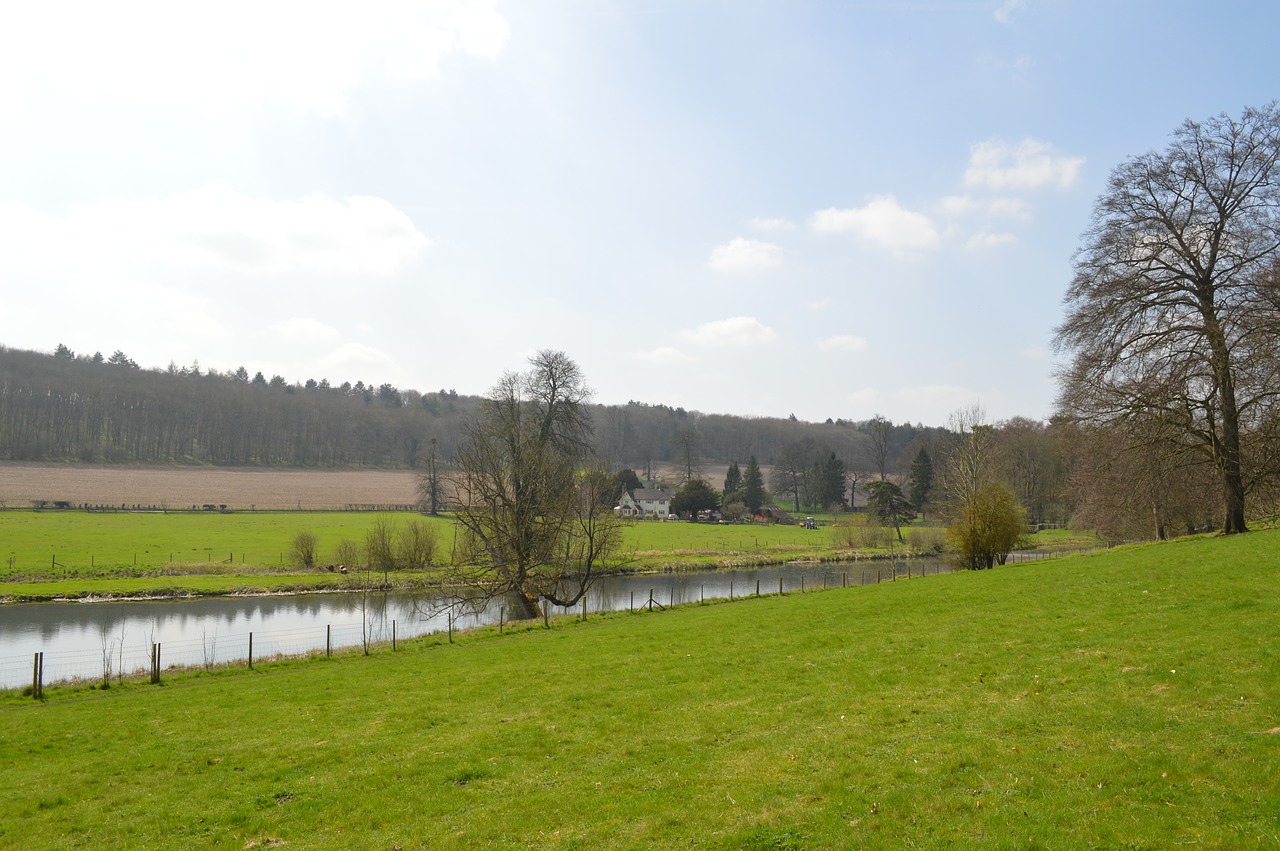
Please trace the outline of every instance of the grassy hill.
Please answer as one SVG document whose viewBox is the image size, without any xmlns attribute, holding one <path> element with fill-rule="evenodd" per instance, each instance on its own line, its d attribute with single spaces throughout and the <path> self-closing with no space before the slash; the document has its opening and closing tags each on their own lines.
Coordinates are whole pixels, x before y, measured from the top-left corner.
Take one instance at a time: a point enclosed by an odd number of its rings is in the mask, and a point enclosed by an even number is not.
<svg viewBox="0 0 1280 851">
<path fill-rule="evenodd" d="M 43 704 L 11 694 L 0 700 L 0 846 L 384 848 L 629 847 L 790 848 L 869 847 L 1272 847 L 1280 843 L 1280 658 L 1275 607 L 1280 591 L 1280 532 L 1261 532 L 1228 539 L 1192 539 L 1042 563 L 852 589 L 571 621 L 501 636 L 482 630 L 450 646 L 437 636 L 392 652 L 170 678 L 161 686 L 132 685 L 107 691 L 49 689 Z"/>
</svg>

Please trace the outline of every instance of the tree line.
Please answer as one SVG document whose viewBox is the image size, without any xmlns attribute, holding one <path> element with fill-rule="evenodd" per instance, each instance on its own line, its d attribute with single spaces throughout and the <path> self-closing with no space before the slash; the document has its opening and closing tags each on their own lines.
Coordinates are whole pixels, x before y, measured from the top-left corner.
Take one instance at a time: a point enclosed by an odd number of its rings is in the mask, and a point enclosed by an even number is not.
<svg viewBox="0 0 1280 851">
<path fill-rule="evenodd" d="M 450 390 L 423 392 L 361 382 L 334 384 L 325 379 L 290 382 L 278 375 L 267 377 L 242 367 L 226 372 L 172 364 L 163 369 L 143 368 L 124 352 L 79 354 L 60 342 L 51 354 L 0 347 L 0 459 L 18 461 L 68 461 L 92 463 L 210 464 L 227 466 L 424 468 L 433 461 L 442 469 L 454 469 L 465 426 L 484 399 Z M 755 455 L 766 468 L 778 463 L 797 441 L 835 453 L 853 468 L 872 463 L 877 451 L 893 462 L 919 434 L 938 430 L 910 424 L 889 425 L 882 450 L 873 450 L 872 423 L 841 420 L 811 423 L 788 418 L 754 418 L 689 411 L 683 408 L 632 401 L 624 405 L 587 404 L 582 407 L 592 425 L 597 455 L 615 468 L 632 467 L 648 480 L 661 478 L 664 468 L 680 465 L 691 471 Z"/>
</svg>

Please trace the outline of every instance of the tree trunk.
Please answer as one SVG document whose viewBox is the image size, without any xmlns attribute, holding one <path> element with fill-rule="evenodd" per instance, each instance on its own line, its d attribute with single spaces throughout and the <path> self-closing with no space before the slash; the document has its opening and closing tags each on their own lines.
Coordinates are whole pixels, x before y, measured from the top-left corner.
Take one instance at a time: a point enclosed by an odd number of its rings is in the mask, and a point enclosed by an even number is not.
<svg viewBox="0 0 1280 851">
<path fill-rule="evenodd" d="M 1223 494 L 1225 506 L 1224 535 L 1248 532 L 1245 522 L 1245 493 L 1242 470 L 1242 459 L 1239 430 L 1239 416 L 1229 351 L 1221 326 L 1208 298 L 1202 298 L 1202 311 L 1204 315 L 1206 336 L 1210 349 L 1210 361 L 1214 374 L 1221 414 L 1221 439 L 1217 451 L 1217 464 L 1223 480 Z"/>
<path fill-rule="evenodd" d="M 541 613 L 537 597 L 532 597 L 520 590 L 513 587 L 511 596 L 513 609 L 511 615 L 511 620 L 527 620 L 539 617 Z"/>
</svg>

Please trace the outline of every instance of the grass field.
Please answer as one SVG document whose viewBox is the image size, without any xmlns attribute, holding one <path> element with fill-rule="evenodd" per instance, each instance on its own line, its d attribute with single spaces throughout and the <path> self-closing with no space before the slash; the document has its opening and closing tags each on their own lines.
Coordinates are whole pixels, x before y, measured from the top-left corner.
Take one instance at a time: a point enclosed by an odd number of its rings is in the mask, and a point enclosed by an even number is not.
<svg viewBox="0 0 1280 851">
<path fill-rule="evenodd" d="M 143 596 L 312 589 L 343 587 L 346 579 L 329 572 L 304 571 L 293 563 L 290 544 L 298 531 L 311 530 L 318 537 L 320 566 L 336 562 L 335 547 L 344 539 L 361 543 L 380 515 L 367 512 L 196 512 L 158 513 L 0 510 L 0 599 L 38 600 L 59 597 Z M 749 566 L 797 560 L 849 558 L 854 554 L 838 549 L 828 529 L 807 530 L 801 527 L 640 522 L 627 525 L 614 568 L 634 571 Z M 435 527 L 442 563 L 449 560 L 456 532 L 450 518 L 424 518 L 412 513 L 381 515 L 397 525 L 419 518 Z M 1045 532 L 1033 537 L 1037 547 L 1088 547 L 1089 538 L 1062 532 Z M 862 558 L 886 553 L 870 547 L 858 553 Z M 397 579 L 416 582 L 417 577 L 405 574 Z"/>
<path fill-rule="evenodd" d="M 912 582 L 572 621 L 501 636 L 492 631 L 409 642 L 402 651 L 169 677 L 161 687 L 135 684 L 109 690 L 50 688 L 43 703 L 9 693 L 0 700 L 0 847 L 564 848 L 1275 847 L 1280 840 L 1280 653 L 1275 630 L 1280 532 L 1260 532 L 1226 539 L 1196 539 Z"/>
</svg>

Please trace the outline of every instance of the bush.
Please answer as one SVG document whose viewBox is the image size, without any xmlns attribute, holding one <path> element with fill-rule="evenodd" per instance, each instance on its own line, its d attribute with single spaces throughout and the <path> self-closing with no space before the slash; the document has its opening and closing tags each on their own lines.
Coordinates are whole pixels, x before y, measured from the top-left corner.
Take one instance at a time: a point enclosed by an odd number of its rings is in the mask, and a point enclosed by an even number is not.
<svg viewBox="0 0 1280 851">
<path fill-rule="evenodd" d="M 849 518 L 831 527 L 834 543 L 837 548 L 851 550 L 889 547 L 896 539 L 892 528 L 879 525 L 865 516 L 857 515 Z"/>
<path fill-rule="evenodd" d="M 946 539 L 945 530 L 939 527 L 927 526 L 920 527 L 909 527 L 906 532 L 906 541 L 910 552 L 914 555 L 934 555 L 942 553 L 945 549 Z"/>
<path fill-rule="evenodd" d="M 426 521 L 415 519 L 409 522 L 406 527 L 400 530 L 396 542 L 396 560 L 399 567 L 411 569 L 422 569 L 435 562 L 437 547 L 437 539 L 435 531 Z"/>
<path fill-rule="evenodd" d="M 291 552 L 293 559 L 299 566 L 309 569 L 314 567 L 317 560 L 318 538 L 311 530 L 301 530 L 293 538 Z"/>
</svg>

